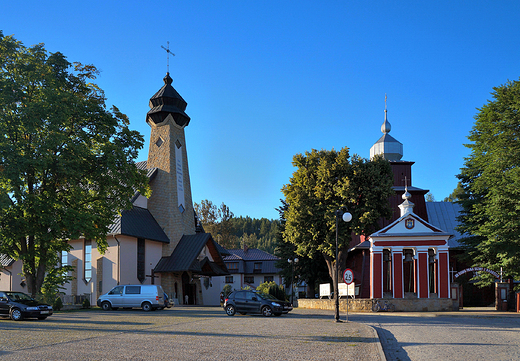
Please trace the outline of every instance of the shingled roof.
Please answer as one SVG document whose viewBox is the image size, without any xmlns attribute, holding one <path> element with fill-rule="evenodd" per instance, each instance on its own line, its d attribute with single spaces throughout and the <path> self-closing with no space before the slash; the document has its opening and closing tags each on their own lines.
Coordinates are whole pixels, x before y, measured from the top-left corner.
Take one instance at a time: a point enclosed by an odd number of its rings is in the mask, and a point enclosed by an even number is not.
<svg viewBox="0 0 520 361">
<path fill-rule="evenodd" d="M 195 274 L 211 276 L 217 276 L 229 274 L 220 254 L 216 243 L 209 233 L 200 233 L 193 235 L 183 235 L 177 246 L 169 257 L 164 257 L 159 261 L 154 270 L 156 273 L 167 272 L 180 273 L 186 271 L 190 271 Z M 197 259 L 205 246 L 208 246 L 209 251 L 214 261 L 213 262 L 207 257 L 200 261 Z"/>
<path fill-rule="evenodd" d="M 257 249 L 250 249 L 246 247 L 245 249 L 236 249 L 228 250 L 231 255 L 226 257 L 224 257 L 224 261 L 240 260 L 249 261 L 275 261 L 279 260 L 279 257 L 273 255 L 267 252 Z"/>
<path fill-rule="evenodd" d="M 122 212 L 121 216 L 117 216 L 110 228 L 108 235 L 124 235 L 156 241 L 165 243 L 169 243 L 170 241 L 168 237 L 152 215 L 147 209 L 134 206 L 131 210 L 126 210 Z"/>
</svg>

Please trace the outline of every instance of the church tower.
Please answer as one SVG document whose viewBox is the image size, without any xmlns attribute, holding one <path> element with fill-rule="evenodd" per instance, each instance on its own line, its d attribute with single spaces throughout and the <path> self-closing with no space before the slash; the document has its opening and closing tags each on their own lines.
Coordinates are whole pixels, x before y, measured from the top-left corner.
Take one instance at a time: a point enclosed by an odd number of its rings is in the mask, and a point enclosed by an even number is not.
<svg viewBox="0 0 520 361">
<path fill-rule="evenodd" d="M 381 131 L 383 135 L 370 149 L 370 157 L 371 159 L 379 155 L 389 161 L 392 169 L 394 181 L 393 188 L 396 194 L 390 198 L 390 204 L 394 212 L 392 218 L 383 220 L 379 223 L 381 227 L 386 226 L 400 217 L 399 205 L 402 203 L 399 195 L 405 192 L 411 194 L 416 201 L 414 212 L 426 221 L 428 221 L 424 195 L 429 191 L 412 186 L 412 166 L 415 162 L 402 160 L 403 154 L 403 144 L 391 136 L 390 137 L 391 126 L 388 120 L 387 112 L 387 98 L 385 94 L 385 111 L 384 121 L 381 127 Z"/>
<path fill-rule="evenodd" d="M 171 243 L 163 246 L 163 256 L 169 256 L 178 244 L 182 236 L 195 234 L 195 221 L 191 191 L 186 145 L 184 128 L 189 124 L 190 118 L 185 112 L 187 103 L 172 86 L 172 79 L 168 72 L 164 78 L 164 85 L 150 100 L 149 105 L 151 109 L 147 114 L 146 121 L 151 128 L 150 144 L 147 165 L 148 169 L 157 168 L 157 174 L 150 183 L 153 192 L 148 202 L 148 208 L 158 222 L 163 228 Z"/>
</svg>

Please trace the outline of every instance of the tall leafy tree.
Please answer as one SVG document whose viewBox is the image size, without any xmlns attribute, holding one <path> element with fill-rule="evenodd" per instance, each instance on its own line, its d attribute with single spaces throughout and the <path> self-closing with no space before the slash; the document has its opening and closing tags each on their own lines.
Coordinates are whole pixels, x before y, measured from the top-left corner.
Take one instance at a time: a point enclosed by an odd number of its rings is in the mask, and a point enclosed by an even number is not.
<svg viewBox="0 0 520 361">
<path fill-rule="evenodd" d="M 462 242 L 467 246 L 469 256 L 476 265 L 490 268 L 498 271 L 503 268 L 505 274 L 516 278 L 520 277 L 520 104 L 520 81 L 510 81 L 503 85 L 493 88 L 492 99 L 481 108 L 475 117 L 475 123 L 468 138 L 472 143 L 465 145 L 471 150 L 458 177 L 464 192 L 459 195 L 459 201 L 463 207 L 459 230 L 467 236 Z M 481 276 L 482 284 L 490 284 L 494 280 L 486 274 Z"/>
<path fill-rule="evenodd" d="M 239 240 L 234 234 L 234 227 L 232 222 L 234 215 L 227 206 L 223 203 L 218 207 L 209 200 L 202 200 L 200 204 L 194 202 L 194 208 L 204 229 L 207 233 L 211 233 L 215 240 L 222 246 L 226 248 L 231 249 L 238 247 Z"/>
<path fill-rule="evenodd" d="M 313 298 L 317 290 L 317 284 L 330 282 L 327 266 L 323 257 L 316 257 L 312 258 L 305 256 L 298 256 L 296 253 L 297 246 L 291 243 L 284 241 L 283 233 L 285 229 L 286 220 L 285 213 L 288 209 L 288 204 L 281 199 L 282 205 L 277 209 L 280 215 L 280 225 L 277 240 L 277 244 L 275 253 L 280 259 L 275 265 L 281 269 L 280 274 L 285 281 L 286 288 L 289 289 L 291 282 L 295 285 L 300 281 L 304 281 L 307 285 L 307 298 Z M 289 263 L 288 259 L 294 260 L 297 256 L 299 262 Z"/>
<path fill-rule="evenodd" d="M 337 276 L 334 271 L 335 259 L 335 248 L 336 210 L 342 206 L 346 206 L 353 217 L 351 223 L 339 222 L 339 261 L 341 266 L 345 265 L 349 245 L 353 234 L 366 235 L 377 229 L 377 222 L 381 217 L 388 218 L 392 215 L 388 199 L 393 193 L 393 179 L 390 163 L 379 156 L 370 161 L 355 155 L 350 157 L 348 148 L 344 148 L 339 151 L 315 150 L 294 156 L 293 164 L 297 169 L 292 176 L 289 183 L 282 188 L 288 207 L 285 214 L 286 221 L 284 233 L 284 240 L 295 245 L 297 254 L 311 258 L 323 256 L 327 264 L 331 278 L 335 280 Z"/>
<path fill-rule="evenodd" d="M 67 240 L 83 237 L 96 241 L 101 251 L 107 248 L 106 235 L 115 215 L 131 205 L 131 198 L 137 190 L 148 196 L 147 176 L 137 169 L 134 163 L 144 139 L 137 131 L 130 131 L 128 118 L 115 107 L 107 112 L 103 90 L 91 82 L 99 74 L 93 65 L 70 64 L 62 53 L 48 53 L 42 44 L 26 47 L 12 36 L 5 36 L 0 31 L 0 252 L 14 259 L 23 261 L 23 273 L 30 293 L 34 295 L 41 289 L 46 273 L 56 266 L 58 253 L 69 248 Z"/>
<path fill-rule="evenodd" d="M 464 194 L 464 188 L 463 188 L 461 183 L 459 182 L 458 181 L 457 186 L 449 196 L 444 198 L 443 201 L 444 202 L 456 202 L 460 200 L 462 195 Z"/>
</svg>

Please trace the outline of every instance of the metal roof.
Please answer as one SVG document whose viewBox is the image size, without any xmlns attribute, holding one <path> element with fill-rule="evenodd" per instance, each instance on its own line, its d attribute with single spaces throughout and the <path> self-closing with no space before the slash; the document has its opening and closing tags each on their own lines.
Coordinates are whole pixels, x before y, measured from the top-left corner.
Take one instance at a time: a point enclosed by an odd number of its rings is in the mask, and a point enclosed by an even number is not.
<svg viewBox="0 0 520 361">
<path fill-rule="evenodd" d="M 464 237 L 455 229 L 459 224 L 457 218 L 462 210 L 462 207 L 458 203 L 448 202 L 426 202 L 426 205 L 429 221 L 433 225 L 453 235 L 453 237 L 449 239 L 448 244 L 450 248 L 462 247 L 458 240 Z"/>
<path fill-rule="evenodd" d="M 148 168 L 147 163 L 147 161 L 142 161 L 137 163 L 136 162 L 136 167 L 141 170 L 146 170 L 147 172 L 147 177 L 151 179 L 150 180 L 156 175 L 158 168 L 156 167 Z"/>
<path fill-rule="evenodd" d="M 110 227 L 108 235 L 124 235 L 156 241 L 165 243 L 169 243 L 170 241 L 168 237 L 152 215 L 147 209 L 134 206 L 131 210 L 126 210 L 122 212 L 121 216 L 117 216 L 114 222 Z"/>
<path fill-rule="evenodd" d="M 0 254 L 0 265 L 4 267 L 8 267 L 12 265 L 15 261 L 15 260 L 11 258 L 6 255 L 2 254 Z"/>
</svg>

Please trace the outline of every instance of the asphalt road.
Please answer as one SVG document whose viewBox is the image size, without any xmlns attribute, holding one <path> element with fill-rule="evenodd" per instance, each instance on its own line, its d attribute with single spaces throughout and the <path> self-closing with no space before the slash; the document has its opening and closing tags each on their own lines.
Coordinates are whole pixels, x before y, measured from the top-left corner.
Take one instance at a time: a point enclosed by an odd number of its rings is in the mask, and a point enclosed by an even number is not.
<svg viewBox="0 0 520 361">
<path fill-rule="evenodd" d="M 452 361 L 483 360 L 520 360 L 520 314 L 511 312 L 497 312 L 490 308 L 467 309 L 456 312 L 432 313 L 405 313 L 399 312 L 391 313 L 363 314 L 359 313 L 350 315 L 348 320 L 373 326 L 378 332 L 382 346 L 388 361 L 398 361 L 448 360 Z"/>
<path fill-rule="evenodd" d="M 287 315 L 267 318 L 262 316 L 246 315 L 227 316 L 221 308 L 185 307 L 176 307 L 168 310 L 149 312 L 135 310 L 103 311 L 99 310 L 57 313 L 43 321 L 29 320 L 15 322 L 8 319 L 0 319 L 0 360 L 215 360 L 356 360 L 379 361 L 383 355 L 375 330 L 367 325 L 353 322 L 335 323 L 331 311 L 296 309 Z"/>
</svg>

